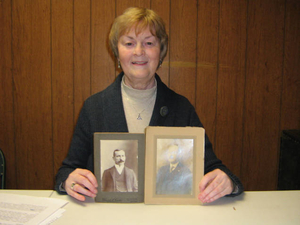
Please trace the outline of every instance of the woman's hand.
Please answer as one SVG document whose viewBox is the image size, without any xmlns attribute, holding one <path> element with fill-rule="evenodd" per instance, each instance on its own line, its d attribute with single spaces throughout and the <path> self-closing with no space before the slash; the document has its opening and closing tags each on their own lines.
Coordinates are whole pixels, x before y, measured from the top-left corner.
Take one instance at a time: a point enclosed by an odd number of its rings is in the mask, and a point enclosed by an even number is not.
<svg viewBox="0 0 300 225">
<path fill-rule="evenodd" d="M 211 172 L 206 174 L 202 179 L 199 184 L 200 195 L 199 193 L 198 198 L 203 203 L 209 203 L 214 201 L 224 196 L 232 193 L 233 189 L 233 184 L 232 180 L 228 177 L 226 173 L 219 169 L 216 169 Z"/>
<path fill-rule="evenodd" d="M 67 179 L 64 183 L 64 188 L 68 194 L 69 195 L 80 201 L 84 201 L 85 200 L 85 196 L 94 197 L 96 197 L 98 184 L 96 178 L 92 172 L 88 170 L 84 169 L 77 169 L 70 173 Z"/>
</svg>

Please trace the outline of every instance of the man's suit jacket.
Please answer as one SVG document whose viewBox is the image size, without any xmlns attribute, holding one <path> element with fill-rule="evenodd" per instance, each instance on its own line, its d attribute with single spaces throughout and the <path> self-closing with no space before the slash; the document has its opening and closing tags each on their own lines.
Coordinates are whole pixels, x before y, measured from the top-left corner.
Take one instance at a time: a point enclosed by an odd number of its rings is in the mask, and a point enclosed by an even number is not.
<svg viewBox="0 0 300 225">
<path fill-rule="evenodd" d="M 117 170 L 114 165 L 113 167 L 110 168 L 104 171 L 102 179 L 102 191 L 111 192 L 116 192 L 117 190 L 116 185 L 115 174 L 119 172 Z M 124 169 L 126 183 L 127 191 L 130 192 L 137 192 L 138 190 L 138 184 L 136 176 L 133 170 L 125 166 Z"/>
<path fill-rule="evenodd" d="M 176 167 L 171 173 L 170 170 L 170 165 L 168 165 L 161 167 L 158 171 L 156 179 L 156 194 L 170 194 L 168 195 L 177 194 L 192 194 L 192 188 L 193 176 L 190 170 L 184 165 L 180 163 L 176 166 Z"/>
<path fill-rule="evenodd" d="M 81 111 L 76 125 L 68 154 L 56 176 L 56 189 L 59 193 L 66 194 L 60 191 L 59 187 L 61 183 L 65 181 L 70 173 L 77 168 L 84 168 L 94 172 L 93 155 L 93 136 L 94 132 L 128 132 L 125 114 L 122 101 L 121 87 L 121 83 L 124 73 L 122 72 L 111 85 L 104 90 L 89 97 L 85 102 Z M 178 94 L 171 90 L 163 83 L 158 75 L 155 75 L 157 83 L 157 95 L 155 104 L 149 126 L 183 127 L 188 126 L 203 127 L 193 106 L 185 97 Z M 205 134 L 205 174 L 218 168 L 224 171 L 233 181 L 238 186 L 239 190 L 238 195 L 243 191 L 243 187 L 240 181 L 215 155 L 212 149 L 212 146 L 207 136 Z"/>
</svg>

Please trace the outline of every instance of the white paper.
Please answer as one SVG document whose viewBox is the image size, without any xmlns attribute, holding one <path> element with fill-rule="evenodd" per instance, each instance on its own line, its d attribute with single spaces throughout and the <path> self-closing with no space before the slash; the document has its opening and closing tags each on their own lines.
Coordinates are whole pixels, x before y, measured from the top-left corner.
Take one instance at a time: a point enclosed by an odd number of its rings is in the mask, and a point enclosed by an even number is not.
<svg viewBox="0 0 300 225">
<path fill-rule="evenodd" d="M 60 218 L 66 210 L 62 208 L 59 209 L 53 214 L 45 220 L 38 225 L 48 225 L 52 223 L 56 220 Z"/>
<path fill-rule="evenodd" d="M 43 197 L 36 197 L 23 195 L 9 194 L 4 194 L 0 193 L 0 225 L 22 225 L 20 224 L 29 225 L 33 225 L 40 224 L 48 218 L 53 215 L 57 218 L 60 216 L 53 214 L 58 211 L 60 213 L 59 209 L 68 203 L 68 201 Z"/>
</svg>

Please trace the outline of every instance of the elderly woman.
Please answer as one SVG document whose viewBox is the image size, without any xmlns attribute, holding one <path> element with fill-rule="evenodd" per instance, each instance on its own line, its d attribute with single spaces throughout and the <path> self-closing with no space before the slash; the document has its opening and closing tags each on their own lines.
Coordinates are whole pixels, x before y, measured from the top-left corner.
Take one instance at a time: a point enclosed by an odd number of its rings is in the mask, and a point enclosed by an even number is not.
<svg viewBox="0 0 300 225">
<path fill-rule="evenodd" d="M 118 61 L 118 67 L 123 70 L 112 84 L 103 91 L 89 97 L 85 102 L 78 119 L 69 151 L 56 177 L 56 190 L 60 193 L 66 193 L 83 202 L 86 196 L 96 197 L 98 184 L 93 172 L 93 132 L 117 132 L 144 133 L 146 126 L 172 126 L 176 127 L 193 126 L 203 127 L 194 108 L 187 99 L 171 90 L 164 84 L 156 73 L 157 69 L 160 67 L 167 52 L 168 39 L 162 19 L 152 10 L 141 8 L 129 8 L 120 16 L 116 18 L 110 31 L 109 40 L 111 48 Z M 211 202 L 225 195 L 230 196 L 238 195 L 243 191 L 243 187 L 239 179 L 229 171 L 215 155 L 212 149 L 212 145 L 206 136 L 205 151 L 205 175 L 199 185 L 200 193 L 198 197 L 202 202 Z"/>
</svg>

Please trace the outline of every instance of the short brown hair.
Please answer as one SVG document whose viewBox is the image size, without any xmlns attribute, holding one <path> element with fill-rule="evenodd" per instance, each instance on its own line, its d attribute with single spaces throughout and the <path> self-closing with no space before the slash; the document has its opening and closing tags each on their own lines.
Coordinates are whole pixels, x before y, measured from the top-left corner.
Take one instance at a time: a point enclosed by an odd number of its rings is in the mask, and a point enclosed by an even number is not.
<svg viewBox="0 0 300 225">
<path fill-rule="evenodd" d="M 115 19 L 110 31 L 109 38 L 109 43 L 114 55 L 118 58 L 119 53 L 118 52 L 118 41 L 120 37 L 130 31 L 131 28 L 134 27 L 137 35 L 141 33 L 144 30 L 149 27 L 151 33 L 159 39 L 160 43 L 160 60 L 162 61 L 167 54 L 168 42 L 168 36 L 165 30 L 165 25 L 161 17 L 157 15 L 154 11 L 149 9 L 137 7 L 132 7 L 125 10 L 123 14 L 119 16 Z"/>
</svg>

